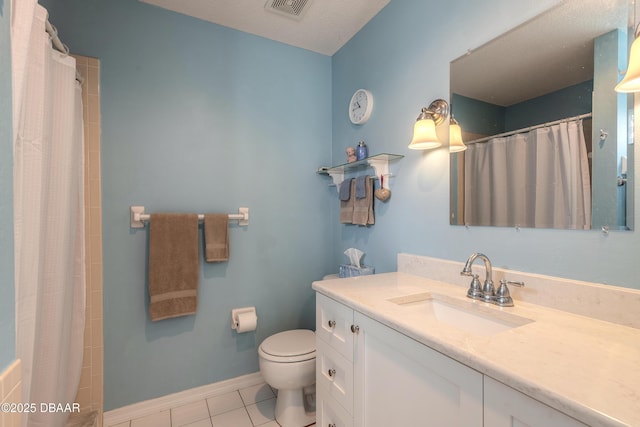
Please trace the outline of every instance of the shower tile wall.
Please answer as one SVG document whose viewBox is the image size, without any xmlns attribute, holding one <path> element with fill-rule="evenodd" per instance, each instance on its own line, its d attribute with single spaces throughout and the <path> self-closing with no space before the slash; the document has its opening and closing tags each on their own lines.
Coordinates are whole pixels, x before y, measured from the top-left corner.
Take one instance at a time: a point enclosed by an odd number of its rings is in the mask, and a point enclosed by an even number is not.
<svg viewBox="0 0 640 427">
<path fill-rule="evenodd" d="M 103 279 L 102 250 L 101 184 L 100 163 L 100 101 L 99 86 L 100 64 L 98 59 L 74 55 L 77 62 L 77 69 L 84 79 L 83 88 L 83 107 L 85 142 L 85 218 L 86 252 L 86 277 L 87 281 L 86 304 L 86 315 L 82 374 L 76 402 L 80 404 L 81 413 L 98 411 L 98 425 L 102 426 L 103 398 L 103 326 L 102 283 Z"/>
<path fill-rule="evenodd" d="M 20 361 L 16 360 L 13 364 L 8 367 L 4 372 L 0 372 L 0 404 L 19 404 L 21 401 L 21 372 Z M 0 427 L 21 427 L 21 414 L 18 412 L 4 411 L 0 411 Z"/>
</svg>

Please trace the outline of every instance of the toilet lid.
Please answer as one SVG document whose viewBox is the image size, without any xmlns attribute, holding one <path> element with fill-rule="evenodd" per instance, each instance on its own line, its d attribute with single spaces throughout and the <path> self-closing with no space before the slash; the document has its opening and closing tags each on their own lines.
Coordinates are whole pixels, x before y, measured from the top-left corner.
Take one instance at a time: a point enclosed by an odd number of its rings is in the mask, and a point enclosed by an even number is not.
<svg viewBox="0 0 640 427">
<path fill-rule="evenodd" d="M 278 333 L 271 336 L 264 340 L 260 347 L 263 352 L 270 355 L 280 357 L 291 357 L 305 355 L 315 352 L 316 347 L 315 342 L 315 335 L 313 331 L 309 330 L 300 329 L 298 330 L 291 330 Z"/>
</svg>

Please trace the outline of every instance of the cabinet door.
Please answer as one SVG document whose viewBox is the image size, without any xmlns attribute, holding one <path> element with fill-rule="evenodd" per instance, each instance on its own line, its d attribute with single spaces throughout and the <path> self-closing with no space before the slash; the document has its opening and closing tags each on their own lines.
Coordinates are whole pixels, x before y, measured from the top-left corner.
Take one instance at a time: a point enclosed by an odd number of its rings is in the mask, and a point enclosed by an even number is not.
<svg viewBox="0 0 640 427">
<path fill-rule="evenodd" d="M 344 357 L 348 360 L 352 362 L 353 348 L 353 334 L 351 330 L 353 323 L 353 310 L 321 294 L 316 293 L 316 337 L 322 340 L 334 348 Z"/>
<path fill-rule="evenodd" d="M 354 425 L 360 427 L 414 426 L 453 427 L 483 427 L 482 391 L 482 374 L 467 367 L 439 353 L 404 335 L 356 312 L 353 318 L 359 329 L 354 350 Z"/>
<path fill-rule="evenodd" d="M 326 390 L 319 388 L 318 387 L 316 405 L 316 426 L 321 427 L 353 427 L 353 420 L 351 414 L 347 413 L 336 401 L 326 394 Z"/>
<path fill-rule="evenodd" d="M 486 426 L 497 427 L 587 427 L 586 425 L 574 419 L 491 378 L 484 376 L 484 399 L 485 405 L 484 420 Z"/>
</svg>

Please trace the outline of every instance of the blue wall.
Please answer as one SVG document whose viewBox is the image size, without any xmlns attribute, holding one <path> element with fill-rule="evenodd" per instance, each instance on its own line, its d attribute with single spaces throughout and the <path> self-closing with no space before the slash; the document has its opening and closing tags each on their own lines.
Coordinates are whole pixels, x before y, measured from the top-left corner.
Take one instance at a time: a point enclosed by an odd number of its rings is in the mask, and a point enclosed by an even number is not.
<svg viewBox="0 0 640 427">
<path fill-rule="evenodd" d="M 640 264 L 637 259 L 640 237 L 637 232 L 611 232 L 608 236 L 598 231 L 576 231 L 449 226 L 449 156 L 447 147 L 424 152 L 415 152 L 407 149 L 415 119 L 421 108 L 437 98 L 447 98 L 449 91 L 449 62 L 523 22 L 557 2 L 548 0 L 470 2 L 465 0 L 442 2 L 437 5 L 420 0 L 393 1 L 338 52 L 333 58 L 333 149 L 334 163 L 342 161 L 344 147 L 360 139 L 367 140 L 370 152 L 388 152 L 406 155 L 394 165 L 396 177 L 391 180 L 392 195 L 388 203 L 376 205 L 376 225 L 367 229 L 334 223 L 335 261 L 341 261 L 343 249 L 354 246 L 366 251 L 368 263 L 375 266 L 377 272 L 396 270 L 396 253 L 403 252 L 463 261 L 476 250 L 486 253 L 496 266 L 531 272 L 639 288 Z M 346 108 L 351 94 L 360 87 L 371 89 L 376 100 L 371 120 L 361 128 L 349 124 Z M 448 138 L 446 125 L 437 129 L 443 139 Z M 432 34 L 447 34 L 433 39 Z"/>
<path fill-rule="evenodd" d="M 592 105 L 593 81 L 589 80 L 584 82 L 564 88 L 554 92 L 547 94 L 507 107 L 505 111 L 505 131 L 517 130 L 522 128 L 575 116 L 592 112 Z"/>
<path fill-rule="evenodd" d="M 614 92 L 609 89 L 620 80 L 619 70 L 626 70 L 627 35 L 625 31 L 615 30 L 595 38 L 594 47 L 594 112 L 593 127 L 594 131 L 593 162 L 593 184 L 592 188 L 593 200 L 592 219 L 594 224 L 625 225 L 625 208 L 623 198 L 626 187 L 618 187 L 616 179 L 612 175 L 611 171 L 618 171 L 622 151 L 627 152 L 627 127 L 626 123 L 627 111 L 627 95 Z M 599 142 L 599 129 L 605 129 L 609 134 L 604 142 Z"/>
<path fill-rule="evenodd" d="M 467 132 L 489 136 L 518 129 L 592 112 L 592 103 L 593 81 L 589 80 L 584 82 L 564 88 L 560 90 L 505 107 L 480 101 L 457 94 L 453 94 L 453 101 L 455 116 Z"/>
<path fill-rule="evenodd" d="M 13 242 L 13 167 L 11 71 L 10 24 L 10 9 L 8 1 L 0 0 L 0 146 L 0 374 L 15 358 L 14 269 Z"/>
<path fill-rule="evenodd" d="M 257 347 L 265 337 L 285 329 L 315 327 L 315 300 L 310 283 L 335 270 L 331 264 L 330 203 L 335 192 L 315 172 L 319 165 L 330 163 L 331 113 L 331 58 L 174 13 L 133 0 L 72 0 L 43 2 L 66 44 L 75 52 L 101 59 L 102 164 L 104 287 L 104 410 L 258 371 Z M 230 228 L 230 262 L 201 265 L 197 315 L 151 323 L 148 319 L 146 282 L 148 230 L 129 229 L 129 205 L 144 205 L 148 211 L 236 212 L 239 206 L 250 207 L 250 226 Z M 232 307 L 257 306 L 258 332 L 238 335 L 229 327 Z"/>
<path fill-rule="evenodd" d="M 505 132 L 505 119 L 507 107 L 500 106 L 453 93 L 452 97 L 452 105 L 454 109 L 454 114 L 464 131 L 480 135 L 495 135 Z"/>
</svg>

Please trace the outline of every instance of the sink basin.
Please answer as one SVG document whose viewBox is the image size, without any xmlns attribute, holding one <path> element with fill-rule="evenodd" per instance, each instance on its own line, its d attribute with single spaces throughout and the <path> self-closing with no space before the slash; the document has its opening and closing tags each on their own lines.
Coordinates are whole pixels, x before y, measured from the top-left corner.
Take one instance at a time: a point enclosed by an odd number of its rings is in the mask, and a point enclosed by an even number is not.
<svg viewBox="0 0 640 427">
<path fill-rule="evenodd" d="M 479 302 L 470 301 L 464 301 L 442 295 L 427 292 L 389 299 L 388 301 L 401 306 L 409 313 L 429 316 L 442 323 L 471 334 L 485 336 L 492 335 L 519 327 L 533 322 L 533 320 L 496 309 Z"/>
</svg>

